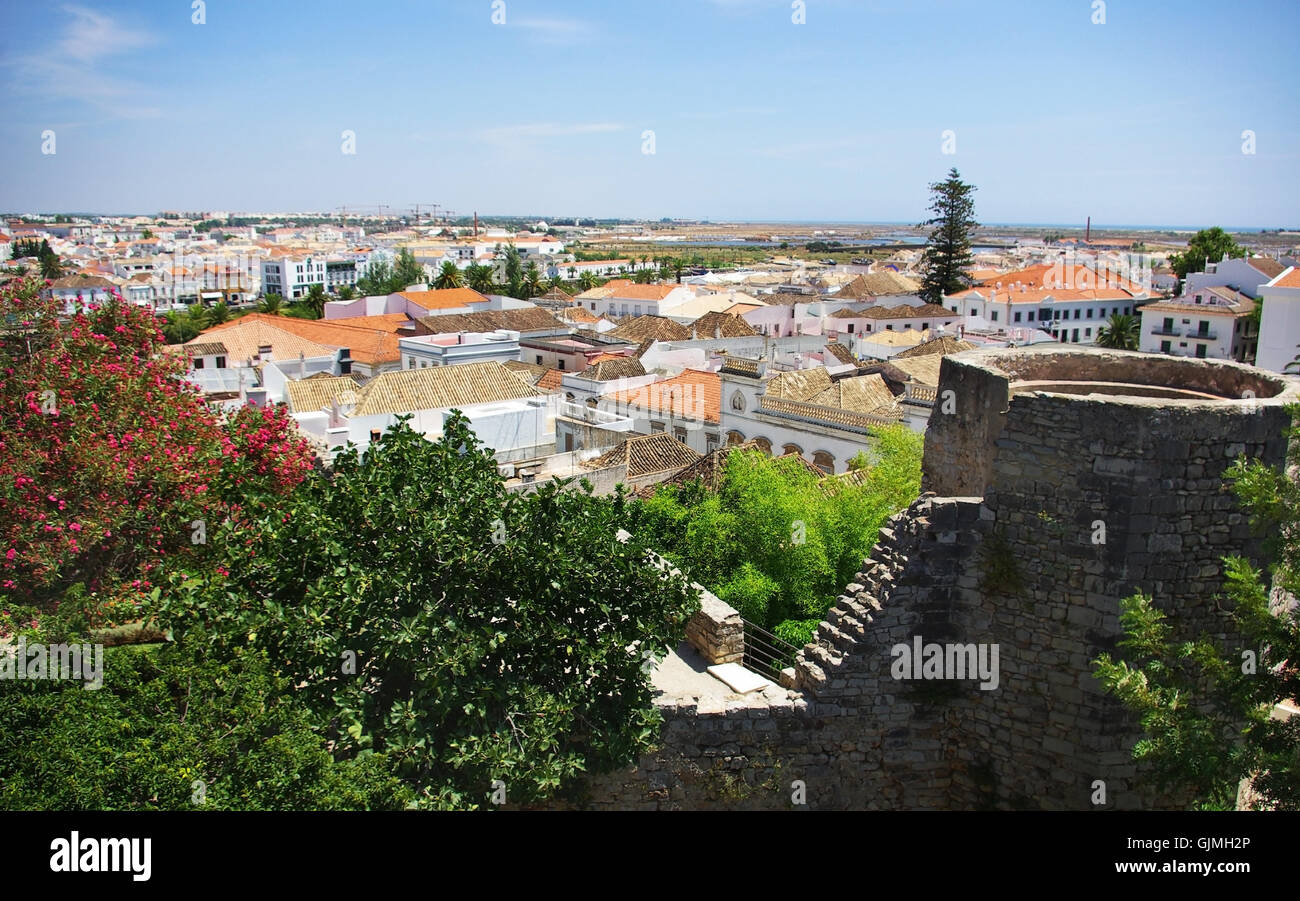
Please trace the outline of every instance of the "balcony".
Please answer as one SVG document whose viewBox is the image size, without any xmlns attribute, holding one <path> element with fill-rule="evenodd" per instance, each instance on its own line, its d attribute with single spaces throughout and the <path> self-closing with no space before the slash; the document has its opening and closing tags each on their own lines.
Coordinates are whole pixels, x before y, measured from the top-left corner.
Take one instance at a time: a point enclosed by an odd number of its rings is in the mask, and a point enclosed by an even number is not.
<svg viewBox="0 0 1300 901">
<path fill-rule="evenodd" d="M 1217 340 L 1217 333 L 1210 330 L 1199 330 L 1197 331 L 1189 331 L 1185 337 L 1198 340 Z"/>
<path fill-rule="evenodd" d="M 1166 327 L 1162 325 L 1152 327 L 1150 333 L 1154 335 L 1167 336 L 1180 336 L 1182 330 L 1178 327 Z"/>
</svg>

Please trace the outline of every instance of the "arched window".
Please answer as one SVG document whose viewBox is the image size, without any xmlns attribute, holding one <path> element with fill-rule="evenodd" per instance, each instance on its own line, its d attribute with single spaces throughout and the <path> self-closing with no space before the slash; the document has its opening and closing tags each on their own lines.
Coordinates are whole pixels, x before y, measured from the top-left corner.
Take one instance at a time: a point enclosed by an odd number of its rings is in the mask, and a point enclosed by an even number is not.
<svg viewBox="0 0 1300 901">
<path fill-rule="evenodd" d="M 759 449 L 763 451 L 766 455 L 771 456 L 772 452 L 772 448 L 770 440 L 769 440 L 764 437 L 760 437 L 753 440 Z"/>
<path fill-rule="evenodd" d="M 736 446 L 744 443 L 745 439 L 743 434 L 737 431 L 732 430 L 727 432 L 727 446 Z"/>
<path fill-rule="evenodd" d="M 803 452 L 799 446 L 794 444 L 786 444 L 783 448 L 783 455 L 795 454 L 796 455 L 802 456 Z"/>
<path fill-rule="evenodd" d="M 731 398 L 731 410 L 739 412 L 744 412 L 745 408 L 745 399 L 743 393 L 736 389 Z"/>
<path fill-rule="evenodd" d="M 828 474 L 834 474 L 834 457 L 828 453 L 823 451 L 819 451 L 813 454 L 813 464 Z"/>
</svg>

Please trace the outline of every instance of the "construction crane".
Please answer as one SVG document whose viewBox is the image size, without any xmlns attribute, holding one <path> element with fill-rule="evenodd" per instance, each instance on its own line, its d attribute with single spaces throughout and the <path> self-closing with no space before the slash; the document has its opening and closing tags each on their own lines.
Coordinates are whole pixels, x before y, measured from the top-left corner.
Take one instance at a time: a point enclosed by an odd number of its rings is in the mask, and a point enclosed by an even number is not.
<svg viewBox="0 0 1300 901">
<path fill-rule="evenodd" d="M 390 206 L 382 203 L 368 206 L 360 205 L 345 205 L 334 208 L 342 214 L 342 224 L 346 227 L 350 210 L 353 214 L 353 218 L 357 219 L 372 218 L 385 218 L 384 210 L 392 210 Z"/>
<path fill-rule="evenodd" d="M 412 211 L 414 214 L 414 224 L 417 226 L 421 224 L 420 219 L 420 215 L 421 207 L 432 210 L 432 217 L 433 221 L 437 221 L 437 211 L 441 205 L 437 203 L 429 203 L 421 202 L 412 205 Z"/>
</svg>

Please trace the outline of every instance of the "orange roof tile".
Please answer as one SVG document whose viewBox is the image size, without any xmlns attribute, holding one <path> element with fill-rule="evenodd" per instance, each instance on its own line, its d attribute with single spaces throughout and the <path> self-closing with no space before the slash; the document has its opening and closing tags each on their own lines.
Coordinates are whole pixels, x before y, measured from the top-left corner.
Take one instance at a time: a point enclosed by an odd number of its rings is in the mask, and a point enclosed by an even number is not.
<svg viewBox="0 0 1300 901">
<path fill-rule="evenodd" d="M 489 303 L 489 299 L 480 293 L 470 288 L 450 288 L 421 291 L 406 291 L 398 292 L 400 296 L 427 310 L 440 309 L 449 309 Z"/>
<path fill-rule="evenodd" d="M 657 415 L 667 415 L 716 423 L 720 421 L 720 378 L 718 373 L 687 369 L 677 376 L 629 391 L 607 395 L 621 408 L 631 407 L 652 412 Z"/>
<path fill-rule="evenodd" d="M 1300 288 L 1300 267 L 1294 267 L 1288 272 L 1283 274 L 1273 285 L 1275 287 Z"/>
</svg>

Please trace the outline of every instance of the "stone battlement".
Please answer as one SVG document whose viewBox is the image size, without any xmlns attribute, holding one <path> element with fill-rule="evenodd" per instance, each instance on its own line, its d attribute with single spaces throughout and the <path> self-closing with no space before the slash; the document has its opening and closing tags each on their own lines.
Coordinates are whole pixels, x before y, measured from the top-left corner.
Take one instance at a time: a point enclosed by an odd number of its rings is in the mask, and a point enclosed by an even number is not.
<svg viewBox="0 0 1300 901">
<path fill-rule="evenodd" d="M 584 788 L 582 804 L 595 807 L 792 807 L 792 797 L 814 808 L 889 809 L 1035 808 L 1088 810 L 1095 780 L 1106 782 L 1108 808 L 1174 807 L 1180 801 L 1138 788 L 1131 748 L 1138 730 L 1121 706 L 1101 692 L 1092 675 L 1092 660 L 1117 644 L 1119 600 L 1139 590 L 1152 595 L 1180 634 L 1230 635 L 1230 618 L 1219 606 L 1225 554 L 1260 560 L 1261 547 L 1224 476 L 1239 456 L 1281 467 L 1286 456 L 1287 405 L 1300 399 L 1294 381 L 1239 364 L 1054 346 L 1047 349 L 970 351 L 945 358 L 926 440 L 922 496 L 888 522 L 870 555 L 787 673 L 788 690 L 780 696 L 736 696 L 707 712 L 678 698 L 660 705 L 666 720 L 660 749 L 630 770 L 594 779 Z M 969 664 L 959 678 L 926 678 L 920 661 L 900 664 L 912 651 L 932 647 L 947 654 L 947 666 Z M 996 662 L 996 678 L 981 679 L 977 664 Z"/>
</svg>

